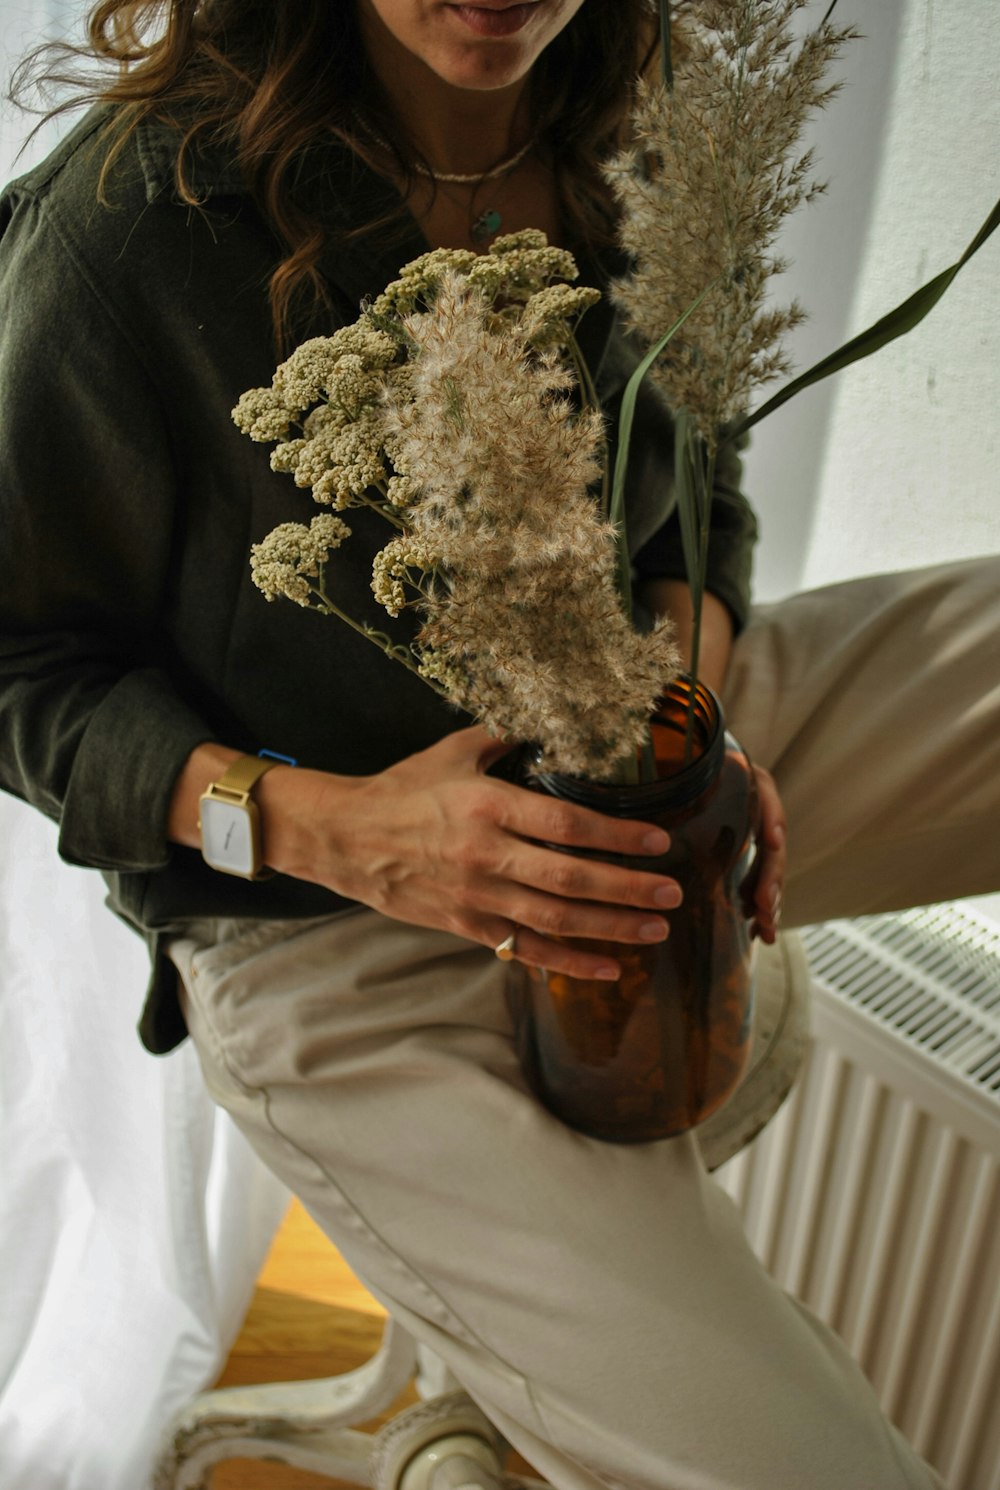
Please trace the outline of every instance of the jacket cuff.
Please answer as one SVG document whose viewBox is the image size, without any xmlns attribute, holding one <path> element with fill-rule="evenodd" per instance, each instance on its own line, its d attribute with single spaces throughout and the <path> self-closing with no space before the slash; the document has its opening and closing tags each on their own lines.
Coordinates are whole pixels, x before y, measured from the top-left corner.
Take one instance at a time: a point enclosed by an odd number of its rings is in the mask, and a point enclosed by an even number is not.
<svg viewBox="0 0 1000 1490">
<path fill-rule="evenodd" d="M 166 676 L 157 670 L 137 670 L 126 675 L 111 689 L 94 712 L 76 752 L 61 817 L 58 853 L 68 863 L 103 869 L 143 871 L 165 868 L 171 856 L 166 830 L 169 805 L 178 774 L 194 747 L 215 736 L 201 718 L 181 702 Z"/>
<path fill-rule="evenodd" d="M 739 634 L 746 625 L 750 613 L 753 547 L 756 536 L 756 523 L 749 508 L 744 506 L 734 524 L 712 532 L 710 539 L 705 589 L 726 605 L 733 618 L 734 634 Z M 689 582 L 675 513 L 671 519 L 634 557 L 633 563 L 637 580 L 666 579 Z"/>
<path fill-rule="evenodd" d="M 741 563 L 739 567 L 721 564 L 714 566 L 710 562 L 705 587 L 706 591 L 725 604 L 732 617 L 735 636 L 740 634 L 747 624 L 751 607 L 749 565 Z M 659 561 L 636 567 L 638 580 L 665 579 L 688 583 L 688 575 L 682 558 L 678 556 L 665 556 Z"/>
</svg>

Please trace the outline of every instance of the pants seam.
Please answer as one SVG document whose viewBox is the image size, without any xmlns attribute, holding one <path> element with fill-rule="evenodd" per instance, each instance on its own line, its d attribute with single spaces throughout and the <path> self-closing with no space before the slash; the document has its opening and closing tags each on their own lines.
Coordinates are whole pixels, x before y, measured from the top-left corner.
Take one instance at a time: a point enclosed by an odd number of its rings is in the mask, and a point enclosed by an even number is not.
<svg viewBox="0 0 1000 1490">
<path fill-rule="evenodd" d="M 247 1099 L 262 1105 L 265 1122 L 275 1136 L 314 1167 L 338 1196 L 359 1228 L 391 1259 L 393 1264 L 417 1289 L 442 1310 L 451 1331 L 501 1365 L 521 1386 L 536 1420 L 536 1430 L 551 1441 L 531 1383 L 523 1373 L 506 1360 L 461 1318 L 450 1303 L 407 1261 L 381 1236 L 343 1186 L 319 1159 L 286 1133 L 274 1115 L 272 1094 L 268 1086 L 247 1083 L 234 1067 L 214 1026 L 202 1010 L 201 1019 L 202 1025 L 211 1042 L 215 1061 L 228 1078 Z M 441 1329 L 441 1322 L 431 1319 L 430 1323 Z M 188 989 L 188 998 L 193 1000 L 193 994 Z"/>
<path fill-rule="evenodd" d="M 317 1158 L 285 1132 L 273 1114 L 271 1093 L 267 1087 L 255 1087 L 248 1089 L 263 1101 L 265 1119 L 272 1132 L 283 1142 L 314 1166 L 340 1198 L 358 1224 L 392 1260 L 399 1272 L 442 1309 L 455 1332 L 491 1359 L 500 1363 L 521 1385 L 540 1427 L 548 1435 L 531 1383 L 525 1375 L 505 1359 L 459 1316 L 453 1307 L 411 1263 L 402 1258 L 398 1251 L 381 1236 L 343 1186 Z M 430 1323 L 440 1325 L 432 1319 Z"/>
</svg>

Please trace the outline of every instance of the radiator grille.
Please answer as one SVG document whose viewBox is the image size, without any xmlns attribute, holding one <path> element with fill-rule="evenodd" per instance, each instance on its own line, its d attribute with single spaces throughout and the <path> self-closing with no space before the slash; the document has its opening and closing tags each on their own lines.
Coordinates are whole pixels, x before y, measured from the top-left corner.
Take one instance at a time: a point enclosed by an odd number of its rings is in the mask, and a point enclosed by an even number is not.
<svg viewBox="0 0 1000 1490">
<path fill-rule="evenodd" d="M 777 1280 L 841 1335 L 874 1384 L 884 1410 L 937 1469 L 951 1490 L 1000 1490 L 1000 926 L 959 906 L 951 905 L 807 928 L 801 932 L 813 979 L 813 1047 L 790 1100 L 757 1140 L 716 1174 L 739 1206 L 751 1244 Z"/>
<path fill-rule="evenodd" d="M 807 928 L 801 933 L 814 975 L 915 1047 L 925 1050 L 934 1061 L 988 1092 L 1000 1094 L 1000 929 L 954 905 L 932 907 L 894 915 L 861 918 L 854 922 L 835 922 Z"/>
</svg>

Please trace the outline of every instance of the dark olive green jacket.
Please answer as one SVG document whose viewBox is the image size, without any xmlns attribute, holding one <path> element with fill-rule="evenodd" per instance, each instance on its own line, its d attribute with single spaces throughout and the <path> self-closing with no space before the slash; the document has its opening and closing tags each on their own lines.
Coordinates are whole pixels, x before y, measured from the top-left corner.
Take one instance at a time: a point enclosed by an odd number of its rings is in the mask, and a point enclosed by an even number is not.
<svg viewBox="0 0 1000 1490">
<path fill-rule="evenodd" d="M 140 1031 L 147 1048 L 164 1052 L 184 1037 L 172 968 L 156 951 L 161 933 L 201 916 L 297 917 L 328 913 L 346 904 L 328 891 L 283 876 L 252 884 L 211 871 L 196 852 L 168 844 L 164 826 L 174 779 L 191 749 L 209 738 L 252 752 L 265 747 L 333 772 L 369 775 L 468 721 L 351 630 L 290 604 L 268 605 L 249 580 L 248 548 L 282 520 L 307 520 L 316 511 L 309 494 L 269 468 L 267 451 L 238 433 L 229 413 L 243 389 L 269 383 L 276 360 L 265 287 L 280 250 L 228 161 L 202 158 L 195 173 L 205 210 L 185 207 L 173 192 L 174 137 L 162 128 L 144 127 L 132 138 L 110 176 L 108 206 L 97 204 L 104 114 L 95 110 L 40 167 L 9 187 L 0 206 L 0 785 L 59 821 L 62 857 L 104 872 L 113 908 L 150 942 L 154 970 Z M 322 205 L 330 235 L 324 267 L 335 312 L 301 329 L 315 335 L 356 318 L 361 300 L 380 291 L 404 262 L 427 248 L 414 225 L 343 244 L 343 229 L 384 216 L 392 190 L 345 151 L 315 161 L 309 190 Z M 641 402 L 631 476 L 630 537 L 638 571 L 652 575 L 684 574 L 671 494 L 672 442 L 670 419 L 651 393 Z M 709 583 L 742 624 L 747 607 L 754 518 L 738 490 L 719 485 Z M 581 338 L 611 420 L 633 357 L 604 301 L 585 317 Z M 347 611 L 380 620 L 369 586 L 371 557 L 384 537 L 371 513 L 351 513 L 355 537 L 338 581 Z"/>
</svg>

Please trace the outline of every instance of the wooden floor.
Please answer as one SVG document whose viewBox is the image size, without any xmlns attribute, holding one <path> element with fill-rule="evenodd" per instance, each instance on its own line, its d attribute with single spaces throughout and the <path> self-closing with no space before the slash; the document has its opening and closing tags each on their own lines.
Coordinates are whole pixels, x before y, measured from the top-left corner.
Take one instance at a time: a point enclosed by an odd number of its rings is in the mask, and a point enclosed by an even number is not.
<svg viewBox="0 0 1000 1490">
<path fill-rule="evenodd" d="M 259 1384 L 271 1381 L 322 1378 L 356 1368 L 374 1355 L 380 1341 L 386 1311 L 358 1282 L 326 1238 L 297 1202 L 293 1202 L 262 1270 L 246 1320 L 216 1386 Z M 279 1464 L 233 1459 L 216 1467 L 211 1480 L 212 1490 L 358 1490 L 340 1481 Z M 370 1423 L 356 1426 L 373 1430 L 402 1407 L 419 1400 L 411 1384 L 389 1411 Z M 536 1471 L 516 1453 L 509 1452 L 505 1468 L 534 1478 Z"/>
<path fill-rule="evenodd" d="M 236 1385 L 328 1376 L 360 1366 L 378 1348 L 385 1311 L 357 1282 L 328 1241 L 297 1203 L 293 1203 L 262 1271 L 247 1318 L 217 1385 Z M 342 1482 L 277 1464 L 234 1460 L 215 1468 L 211 1490 L 338 1490 Z M 412 1387 L 400 1400 L 397 1407 L 416 1399 Z"/>
</svg>

